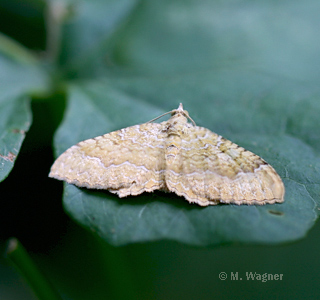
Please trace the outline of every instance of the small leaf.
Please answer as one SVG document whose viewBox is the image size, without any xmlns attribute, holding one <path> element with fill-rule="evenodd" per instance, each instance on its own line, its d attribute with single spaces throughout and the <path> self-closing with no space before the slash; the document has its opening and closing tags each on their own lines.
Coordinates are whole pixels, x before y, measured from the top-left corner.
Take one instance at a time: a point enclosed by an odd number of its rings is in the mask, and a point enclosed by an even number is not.
<svg viewBox="0 0 320 300">
<path fill-rule="evenodd" d="M 27 130 L 28 130 L 31 123 L 31 114 L 29 102 L 27 97 L 13 97 L 15 98 L 0 99 L 0 130 L 1 134 L 0 139 L 0 182 L 6 178 L 13 167 L 16 158 Z"/>
<path fill-rule="evenodd" d="M 16 59 L 15 61 L 16 56 L 21 58 L 21 53 L 28 50 L 21 49 L 19 45 L 12 42 L 8 43 L 8 40 L 0 39 L 0 50 L 6 49 L 9 43 L 12 51 L 10 58 L 0 52 L 0 139 L 0 181 L 4 180 L 8 175 L 12 168 L 19 151 L 25 135 L 31 124 L 30 98 L 27 93 L 38 90 L 42 90 L 45 85 L 45 80 L 46 76 L 41 69 L 35 62 L 37 60 L 27 59 L 28 55 L 25 55 L 23 59 Z M 3 41 L 4 45 L 1 44 Z"/>
</svg>

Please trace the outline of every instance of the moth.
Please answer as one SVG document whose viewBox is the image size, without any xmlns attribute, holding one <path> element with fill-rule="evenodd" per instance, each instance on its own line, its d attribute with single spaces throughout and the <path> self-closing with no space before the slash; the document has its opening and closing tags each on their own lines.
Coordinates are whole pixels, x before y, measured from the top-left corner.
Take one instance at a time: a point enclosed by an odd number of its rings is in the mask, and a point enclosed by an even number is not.
<svg viewBox="0 0 320 300">
<path fill-rule="evenodd" d="M 51 168 L 49 176 L 82 187 L 93 189 L 104 189 L 123 197 L 159 190 L 167 192 L 173 192 L 190 202 L 202 206 L 215 205 L 221 203 L 257 205 L 280 203 L 284 201 L 285 188 L 283 182 L 273 167 L 260 157 L 215 133 L 206 128 L 197 126 L 181 103 L 179 107 L 158 117 L 146 123 L 125 128 L 80 142 L 67 150 L 58 157 Z M 167 114 L 171 114 L 171 118 L 167 121 L 156 123 L 152 122 Z"/>
</svg>

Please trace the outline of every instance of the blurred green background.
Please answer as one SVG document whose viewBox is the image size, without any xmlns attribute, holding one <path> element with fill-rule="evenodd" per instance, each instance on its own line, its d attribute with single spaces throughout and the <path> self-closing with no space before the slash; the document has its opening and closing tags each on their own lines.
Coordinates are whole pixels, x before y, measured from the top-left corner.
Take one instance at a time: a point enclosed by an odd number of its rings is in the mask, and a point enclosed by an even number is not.
<svg viewBox="0 0 320 300">
<path fill-rule="evenodd" d="M 57 290 L 62 299 L 299 299 L 319 299 L 319 243 L 320 226 L 315 221 L 319 212 L 320 157 L 319 86 L 320 61 L 319 18 L 320 4 L 317 0 L 299 1 L 247 1 L 172 0 L 150 1 L 118 0 L 10 1 L 0 0 L 0 103 L 1 153 L 8 151 L 18 157 L 11 161 L 9 155 L 1 160 L 1 248 L 5 254 L 6 242 L 10 237 L 18 238 L 39 268 Z M 264 243 L 243 244 L 244 237 L 209 247 L 198 247 L 164 239 L 115 247 L 75 222 L 67 202 L 62 202 L 63 183 L 48 178 L 49 169 L 62 145 L 61 139 L 53 141 L 56 130 L 69 139 L 65 125 L 72 120 L 81 130 L 75 130 L 75 136 L 92 136 L 145 121 L 176 107 L 181 100 L 196 122 L 258 152 L 278 169 L 288 187 L 294 181 L 301 187 L 301 195 L 293 200 L 296 217 L 307 216 L 293 230 L 299 240 L 271 246 Z M 0 259 L 0 299 L 37 299 L 28 282 L 4 254 Z M 74 116 L 70 103 L 76 89 L 80 96 L 99 100 L 87 102 L 95 108 Z M 267 281 L 247 280 L 246 272 L 283 274 L 282 280 Z M 106 101 L 118 101 L 110 109 L 111 115 L 99 114 L 101 87 L 106 84 Z M 291 151 L 296 153 L 296 160 L 287 160 L 283 158 Z M 273 151 L 267 147 L 281 140 L 285 141 Z M 242 280 L 231 280 L 231 272 L 237 273 Z M 128 107 L 124 114 L 118 114 L 118 106 Z M 98 127 L 99 122 L 106 121 L 110 129 Z M 221 272 L 228 274 L 225 280 L 218 278 Z M 85 122 L 80 123 L 87 115 L 95 116 Z M 147 106 L 141 113 L 134 107 Z M 290 145 L 284 137 L 292 139 Z M 232 226 L 226 222 L 219 226 Z M 216 236 L 223 234 L 217 229 Z"/>
</svg>

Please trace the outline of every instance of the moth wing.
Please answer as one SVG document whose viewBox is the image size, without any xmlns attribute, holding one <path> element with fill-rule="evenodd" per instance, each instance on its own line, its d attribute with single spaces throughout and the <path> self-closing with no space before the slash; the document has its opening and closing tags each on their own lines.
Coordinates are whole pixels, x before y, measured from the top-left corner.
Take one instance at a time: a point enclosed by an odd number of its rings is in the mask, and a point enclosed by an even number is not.
<svg viewBox="0 0 320 300">
<path fill-rule="evenodd" d="M 106 189 L 123 197 L 130 195 L 137 195 L 145 191 L 150 192 L 164 187 L 164 142 L 165 136 L 161 129 L 161 125 L 156 123 L 147 123 L 126 128 L 83 141 L 73 146 L 60 155 L 53 165 L 50 172 L 49 176 L 82 187 L 101 189 Z"/>
<path fill-rule="evenodd" d="M 178 166 L 177 165 L 174 172 L 168 172 L 170 175 L 169 183 L 167 179 L 168 188 L 181 196 L 183 196 L 190 202 L 194 202 L 202 206 L 213 205 L 220 203 L 251 204 L 272 204 L 276 202 L 283 202 L 285 190 L 283 183 L 280 177 L 272 167 L 260 157 L 249 151 L 205 128 L 201 127 L 195 126 L 184 137 L 181 142 L 180 157 L 176 159 Z"/>
</svg>

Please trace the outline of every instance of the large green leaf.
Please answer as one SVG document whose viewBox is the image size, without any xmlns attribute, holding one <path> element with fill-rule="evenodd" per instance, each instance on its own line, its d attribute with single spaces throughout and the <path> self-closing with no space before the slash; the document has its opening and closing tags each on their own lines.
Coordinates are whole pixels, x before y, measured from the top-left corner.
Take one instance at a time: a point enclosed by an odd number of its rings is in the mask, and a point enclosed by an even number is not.
<svg viewBox="0 0 320 300">
<path fill-rule="evenodd" d="M 315 12 L 320 4 L 314 0 L 309 0 L 307 5 L 298 1 L 263 2 L 233 1 L 208 1 L 204 0 L 174 1 L 163 0 L 159 1 L 141 1 L 129 20 L 114 35 L 108 47 L 112 47 L 115 61 L 123 67 L 121 72 L 117 69 L 109 69 L 105 80 L 74 84 L 70 90 L 69 106 L 64 121 L 55 138 L 57 155 L 79 141 L 124 127 L 148 121 L 164 112 L 175 109 L 181 101 L 199 126 L 205 126 L 261 156 L 273 165 L 283 179 L 286 187 L 285 203 L 260 207 L 252 206 L 221 205 L 203 208 L 190 204 L 173 194 L 155 193 L 121 199 L 107 192 L 93 191 L 66 185 L 64 196 L 64 205 L 69 214 L 84 226 L 96 232 L 103 238 L 114 245 L 162 239 L 170 239 L 197 245 L 209 245 L 229 242 L 274 243 L 291 241 L 303 237 L 317 218 L 320 192 L 319 129 L 319 57 L 320 45 L 317 41 L 317 26 L 319 19 Z M 103 70 L 106 66 L 105 61 L 92 59 L 92 68 L 99 61 Z M 85 72 L 87 68 L 79 65 L 78 72 Z M 106 50 L 95 43 L 96 49 Z"/>
<path fill-rule="evenodd" d="M 150 1 L 142 1 L 134 16 L 122 31 L 115 52 L 117 61 L 127 67 L 146 70 L 150 72 L 186 71 L 193 72 L 197 70 L 239 65 L 245 68 L 249 67 L 303 80 L 310 79 L 314 81 L 319 79 L 319 51 L 320 45 L 318 35 L 320 20 L 317 13 L 320 8 L 320 4 L 318 0 L 297 1 L 258 1 L 236 0 L 219 1 L 203 0 L 173 0 Z"/>
<path fill-rule="evenodd" d="M 33 91 L 43 89 L 46 77 L 34 58 L 24 49 L 19 45 L 0 35 L 0 134 L 0 182 L 7 177 L 14 164 L 26 132 L 29 128 L 31 124 L 30 98 L 27 94 Z"/>
<path fill-rule="evenodd" d="M 320 4 L 318 0 L 297 1 L 262 1 L 232 0 L 222 1 L 200 0 L 161 0 L 157 1 L 143 0 L 96 0 L 92 1 L 80 0 L 64 0 L 63 2 L 71 4 L 69 12 L 62 22 L 62 40 L 61 61 L 66 71 L 73 77 L 79 76 L 86 77 L 108 72 L 115 63 L 134 70 L 154 73 L 183 72 L 234 66 L 257 69 L 283 76 L 304 80 L 319 81 L 319 54 L 318 29 L 320 25 L 318 14 Z"/>
<path fill-rule="evenodd" d="M 260 76 L 255 73 L 247 73 L 247 80 L 241 79 L 244 72 L 232 72 L 232 76 L 226 76 L 222 73 L 216 74 L 206 73 L 206 81 L 200 80 L 198 76 L 182 76 L 173 83 L 169 78 L 161 80 L 139 79 L 110 79 L 104 82 L 91 84 L 85 83 L 74 86 L 70 92 L 70 101 L 66 117 L 55 138 L 58 154 L 79 141 L 131 125 L 147 121 L 163 112 L 176 108 L 179 101 L 171 99 L 182 99 L 185 107 L 197 123 L 223 135 L 261 156 L 274 166 L 282 177 L 286 187 L 285 203 L 275 205 L 253 206 L 222 205 L 203 208 L 189 204 L 184 199 L 173 194 L 155 193 L 121 199 L 111 193 L 81 189 L 71 185 L 66 185 L 64 196 L 64 205 L 69 214 L 84 226 L 98 233 L 102 238 L 115 245 L 121 245 L 132 242 L 171 239 L 197 245 L 209 245 L 229 242 L 274 243 L 291 241 L 302 237 L 313 224 L 317 216 L 315 200 L 319 201 L 319 176 L 320 160 L 313 148 L 297 137 L 287 133 L 286 123 L 291 111 L 286 108 L 294 105 L 300 97 L 301 91 L 298 86 L 285 97 L 282 89 L 274 89 L 277 81 L 267 76 Z M 242 93 L 237 89 L 238 97 L 231 96 L 232 91 L 227 88 L 233 81 L 243 87 Z M 270 92 L 261 97 L 262 91 L 246 89 L 242 85 L 248 86 L 259 82 L 262 90 Z M 199 93 L 200 101 L 190 97 Z M 149 94 L 153 89 L 154 95 L 150 101 Z M 201 94 L 202 90 L 206 90 L 206 99 Z M 311 185 L 315 189 L 313 194 L 309 190 Z M 156 93 L 162 86 L 162 94 Z"/>
</svg>

